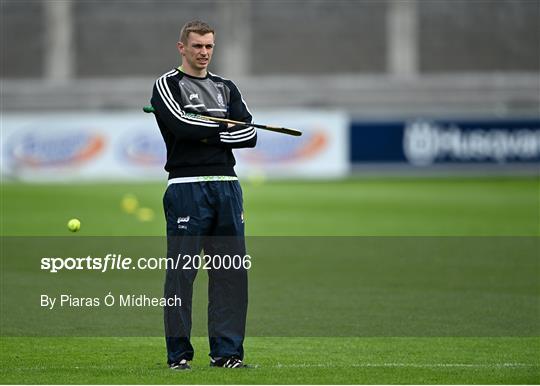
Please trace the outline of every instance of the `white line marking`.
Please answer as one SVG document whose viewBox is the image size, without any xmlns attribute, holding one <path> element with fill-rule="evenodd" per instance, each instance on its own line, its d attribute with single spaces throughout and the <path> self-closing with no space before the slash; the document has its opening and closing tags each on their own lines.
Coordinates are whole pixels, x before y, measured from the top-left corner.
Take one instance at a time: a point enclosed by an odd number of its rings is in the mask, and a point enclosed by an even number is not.
<svg viewBox="0 0 540 386">
<path fill-rule="evenodd" d="M 302 364 L 279 364 L 268 366 L 274 368 L 321 368 L 344 367 L 366 368 L 373 367 L 395 367 L 404 368 L 408 367 L 413 368 L 508 368 L 531 367 L 539 367 L 540 364 L 510 363 L 496 363 L 478 364 L 456 363 L 443 363 L 425 364 L 403 363 L 367 363 L 345 364 L 319 364 L 315 363 L 309 364 L 306 363 Z"/>
<path fill-rule="evenodd" d="M 366 363 L 344 364 L 332 363 L 334 364 L 320 363 L 298 363 L 262 365 L 247 363 L 252 368 L 267 369 L 274 368 L 278 369 L 295 368 L 473 368 L 500 369 L 504 368 L 513 369 L 523 368 L 540 367 L 540 364 L 522 363 L 481 363 L 477 364 L 461 363 L 434 363 L 430 364 L 400 363 Z M 55 369 L 97 369 L 108 370 L 123 369 L 126 367 L 108 365 L 102 366 L 98 365 L 78 366 L 35 366 L 12 369 L 22 371 L 33 370 L 37 371 Z M 199 369 L 211 368 L 206 365 L 200 366 L 195 365 Z M 156 367 L 151 365 L 149 363 L 149 367 Z M 164 364 L 162 368 L 167 368 Z"/>
</svg>

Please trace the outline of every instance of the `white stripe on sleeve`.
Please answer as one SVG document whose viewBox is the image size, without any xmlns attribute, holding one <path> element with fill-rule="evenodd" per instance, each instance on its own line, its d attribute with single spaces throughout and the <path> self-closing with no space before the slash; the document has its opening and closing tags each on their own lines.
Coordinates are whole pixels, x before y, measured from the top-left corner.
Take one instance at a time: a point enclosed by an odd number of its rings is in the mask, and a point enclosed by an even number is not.
<svg viewBox="0 0 540 386">
<path fill-rule="evenodd" d="M 238 137 L 230 138 L 232 137 L 224 137 L 220 136 L 220 138 L 221 142 L 228 143 L 235 143 L 244 142 L 249 140 L 256 136 L 256 132 L 254 129 L 252 133 L 247 133 L 246 135 Z"/>
<path fill-rule="evenodd" d="M 248 132 L 251 132 L 255 130 L 253 127 L 247 127 L 247 128 L 239 130 L 233 132 L 229 132 L 225 131 L 226 132 L 220 132 L 220 135 L 226 137 L 232 137 L 239 136 Z"/>
</svg>

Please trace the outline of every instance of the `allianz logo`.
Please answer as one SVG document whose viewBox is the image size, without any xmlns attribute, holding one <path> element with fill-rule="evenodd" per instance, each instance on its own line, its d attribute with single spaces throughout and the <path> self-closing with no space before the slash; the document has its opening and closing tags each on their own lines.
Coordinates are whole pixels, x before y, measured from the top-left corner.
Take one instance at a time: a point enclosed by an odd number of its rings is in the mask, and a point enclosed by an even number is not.
<svg viewBox="0 0 540 386">
<path fill-rule="evenodd" d="M 447 159 L 459 161 L 495 161 L 503 163 L 510 159 L 534 160 L 540 157 L 540 129 L 525 129 L 512 130 L 501 128 L 464 130 L 455 124 L 445 126 L 432 122 L 420 120 L 408 123 L 405 127 L 403 139 L 403 148 L 405 156 L 412 165 L 423 166 L 432 164 L 439 159 Z"/>
</svg>

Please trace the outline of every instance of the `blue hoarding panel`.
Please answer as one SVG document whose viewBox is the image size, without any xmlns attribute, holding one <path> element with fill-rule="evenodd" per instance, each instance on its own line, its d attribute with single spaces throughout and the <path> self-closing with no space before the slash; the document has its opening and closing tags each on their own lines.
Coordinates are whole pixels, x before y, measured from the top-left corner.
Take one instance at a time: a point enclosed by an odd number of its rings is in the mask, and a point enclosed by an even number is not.
<svg viewBox="0 0 540 386">
<path fill-rule="evenodd" d="M 540 120 L 533 119 L 523 120 L 431 120 L 417 119 L 409 121 L 372 122 L 353 121 L 351 125 L 351 161 L 357 163 L 403 162 L 418 166 L 455 163 L 521 163 L 540 162 Z"/>
</svg>

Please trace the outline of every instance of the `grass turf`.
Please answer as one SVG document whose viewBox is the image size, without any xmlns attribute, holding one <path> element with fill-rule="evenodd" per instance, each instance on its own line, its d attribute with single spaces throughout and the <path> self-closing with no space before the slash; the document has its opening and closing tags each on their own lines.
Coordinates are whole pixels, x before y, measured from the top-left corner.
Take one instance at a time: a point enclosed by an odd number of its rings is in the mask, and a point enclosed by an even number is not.
<svg viewBox="0 0 540 386">
<path fill-rule="evenodd" d="M 164 344 L 162 338 L 124 337 L 5 337 L 1 338 L 2 365 L 0 383 L 234 383 L 238 384 L 277 383 L 319 384 L 334 383 L 537 383 L 539 378 L 539 337 L 413 337 L 403 338 L 381 337 L 250 337 L 246 343 L 247 360 L 259 367 L 250 370 L 231 373 L 208 368 L 206 354 L 208 350 L 205 338 L 194 339 L 197 353 L 192 373 L 171 373 L 164 365 Z M 539 186 L 537 178 L 484 178 L 475 179 L 356 179 L 341 181 L 245 183 L 244 192 L 247 231 L 249 235 L 362 236 L 539 236 Z M 100 235 L 162 235 L 165 229 L 160 206 L 164 184 L 71 184 L 49 185 L 8 183 L 1 186 L 2 236 L 68 236 L 66 221 L 77 216 L 82 222 L 81 236 Z M 135 194 L 142 205 L 154 209 L 155 219 L 140 222 L 134 215 L 121 212 L 120 201 L 125 193 Z M 526 296 L 538 304 L 538 293 L 513 293 L 502 285 L 494 295 L 507 300 L 512 296 Z M 199 278 L 196 291 L 204 290 L 204 281 Z M 531 311 L 538 313 L 538 306 Z"/>
<path fill-rule="evenodd" d="M 251 338 L 246 341 L 249 362 L 256 368 L 230 370 L 209 368 L 207 356 L 199 354 L 193 362 L 193 370 L 189 372 L 174 372 L 163 366 L 163 342 L 161 338 L 2 338 L 2 383 L 44 384 L 84 383 L 113 384 L 322 384 L 389 384 L 394 383 L 433 384 L 526 384 L 537 383 L 540 376 L 538 357 L 540 342 L 539 338 Z M 193 345 L 201 351 L 207 350 L 206 339 L 196 338 Z"/>
<path fill-rule="evenodd" d="M 464 179 L 354 179 L 339 181 L 298 182 L 292 181 L 271 182 L 260 184 L 243 183 L 245 207 L 246 231 L 248 235 L 281 236 L 301 235 L 314 236 L 501 236 L 539 235 L 539 180 L 535 178 L 498 178 Z M 7 183 L 1 187 L 2 235 L 67 235 L 66 222 L 74 216 L 82 221 L 81 235 L 163 235 L 165 231 L 161 202 L 164 184 L 81 184 L 29 185 Z M 142 222 L 120 210 L 120 199 L 127 193 L 136 194 L 141 205 L 151 208 L 156 215 L 152 221 Z"/>
</svg>

